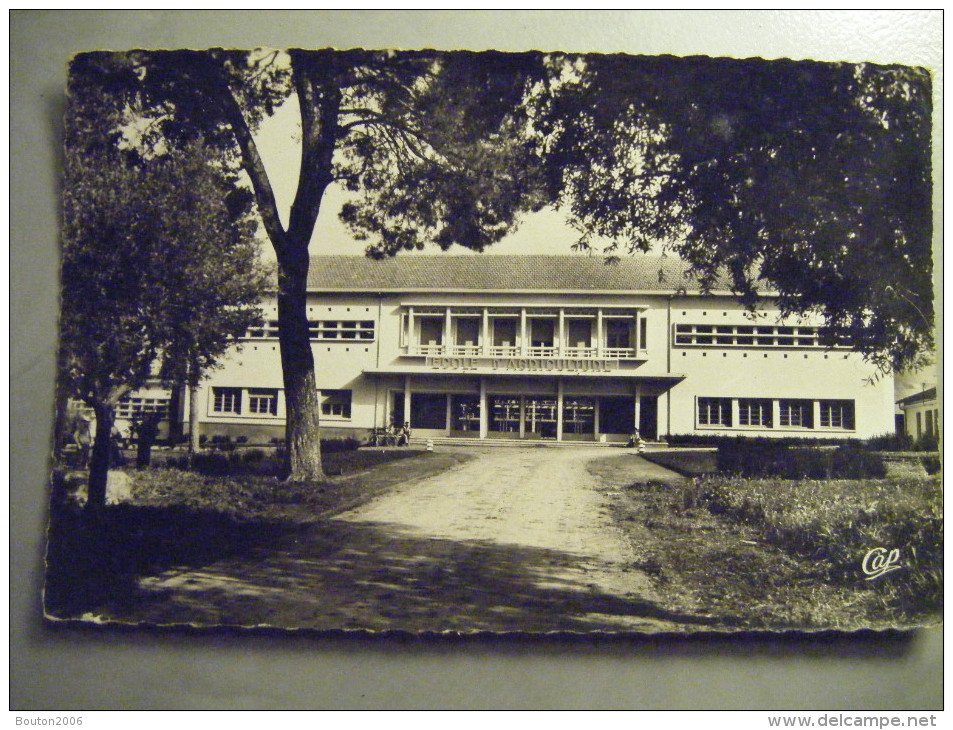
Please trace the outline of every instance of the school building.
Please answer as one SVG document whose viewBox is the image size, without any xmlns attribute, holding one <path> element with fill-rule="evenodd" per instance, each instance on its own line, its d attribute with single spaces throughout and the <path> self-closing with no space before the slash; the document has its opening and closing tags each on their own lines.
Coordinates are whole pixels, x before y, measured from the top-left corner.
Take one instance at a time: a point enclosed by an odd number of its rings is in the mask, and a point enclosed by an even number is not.
<svg viewBox="0 0 953 730">
<path fill-rule="evenodd" d="M 597 256 L 406 255 L 380 261 L 354 256 L 313 257 L 310 268 L 308 310 L 324 434 L 366 439 L 374 428 L 409 422 L 414 437 L 533 441 L 626 442 L 636 428 L 645 440 L 662 440 L 668 434 L 839 437 L 865 438 L 894 431 L 893 378 L 879 374 L 853 350 L 825 346 L 820 320 L 783 320 L 770 308 L 753 317 L 726 291 L 705 295 L 684 275 L 685 265 L 674 257 L 638 256 L 610 265 Z M 284 405 L 276 303 L 264 302 L 265 324 L 252 330 L 210 375 L 199 392 L 202 434 L 245 437 L 249 443 L 265 443 L 284 435 Z M 177 409 L 180 418 L 188 411 L 184 399 Z"/>
</svg>

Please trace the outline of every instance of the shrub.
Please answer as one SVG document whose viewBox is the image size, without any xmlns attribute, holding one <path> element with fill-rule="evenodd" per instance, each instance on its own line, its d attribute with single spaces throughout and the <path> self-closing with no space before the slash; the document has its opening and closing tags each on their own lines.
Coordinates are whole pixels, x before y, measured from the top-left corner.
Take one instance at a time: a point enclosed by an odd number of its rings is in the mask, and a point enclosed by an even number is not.
<svg viewBox="0 0 953 730">
<path fill-rule="evenodd" d="M 824 445 L 829 446 L 857 444 L 857 440 L 842 438 L 792 437 L 772 437 L 739 436 L 695 434 L 676 434 L 665 437 L 667 442 L 671 446 L 697 446 L 718 447 L 724 445 L 751 443 L 767 443 L 791 446 L 817 446 Z"/>
<path fill-rule="evenodd" d="M 217 434 L 212 436 L 210 441 L 212 448 L 219 449 L 223 451 L 230 451 L 235 448 L 231 438 L 231 436 Z"/>
<path fill-rule="evenodd" d="M 351 437 L 344 438 L 321 439 L 321 449 L 322 453 L 331 453 L 357 450 L 361 445 L 361 440 Z"/>
<path fill-rule="evenodd" d="M 884 434 L 867 439 L 864 443 L 869 449 L 877 451 L 909 451 L 913 450 L 913 440 L 905 433 Z"/>
<path fill-rule="evenodd" d="M 934 475 L 940 472 L 942 467 L 939 456 L 925 456 L 921 457 L 921 462 L 928 475 Z"/>
<path fill-rule="evenodd" d="M 747 477 L 778 477 L 784 479 L 852 479 L 879 478 L 886 475 L 886 468 L 881 456 L 856 445 L 845 445 L 832 449 L 791 448 L 788 444 L 766 439 L 721 444 L 718 448 L 717 464 L 719 472 Z"/>
</svg>

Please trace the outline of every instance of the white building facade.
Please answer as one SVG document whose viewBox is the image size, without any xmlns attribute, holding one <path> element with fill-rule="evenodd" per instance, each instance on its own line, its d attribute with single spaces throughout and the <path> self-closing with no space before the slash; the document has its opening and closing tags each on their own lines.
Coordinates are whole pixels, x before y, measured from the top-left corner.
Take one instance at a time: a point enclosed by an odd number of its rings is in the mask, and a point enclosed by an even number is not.
<svg viewBox="0 0 953 730">
<path fill-rule="evenodd" d="M 373 429 L 408 422 L 415 437 L 459 437 L 532 441 L 626 442 L 636 429 L 647 441 L 682 434 L 863 438 L 893 432 L 893 383 L 849 349 L 824 347 L 821 321 L 780 321 L 776 312 L 766 309 L 753 318 L 727 293 L 703 295 L 683 276 L 684 265 L 671 257 L 635 257 L 611 266 L 586 256 L 414 256 L 375 261 L 361 257 L 314 257 L 310 266 L 308 311 L 324 433 L 366 439 Z M 200 389 L 201 431 L 208 436 L 243 437 L 254 444 L 284 436 L 284 403 L 275 302 L 265 302 L 265 326 L 252 330 Z"/>
</svg>

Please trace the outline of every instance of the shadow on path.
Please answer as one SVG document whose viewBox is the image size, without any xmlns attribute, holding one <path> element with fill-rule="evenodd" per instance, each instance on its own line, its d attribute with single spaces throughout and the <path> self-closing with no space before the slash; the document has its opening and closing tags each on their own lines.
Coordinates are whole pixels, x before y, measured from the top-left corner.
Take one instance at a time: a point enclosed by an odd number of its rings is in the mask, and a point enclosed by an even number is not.
<svg viewBox="0 0 953 730">
<path fill-rule="evenodd" d="M 322 520 L 279 537 L 272 545 L 255 547 L 244 556 L 219 560 L 198 569 L 173 570 L 143 579 L 132 603 L 110 619 L 166 624 L 267 626 L 318 630 L 483 631 L 530 632 L 563 631 L 661 631 L 715 628 L 709 619 L 673 613 L 635 595 L 612 595 L 586 583 L 586 572 L 606 569 L 593 559 L 558 551 L 478 541 L 455 541 L 408 534 L 395 525 Z"/>
</svg>

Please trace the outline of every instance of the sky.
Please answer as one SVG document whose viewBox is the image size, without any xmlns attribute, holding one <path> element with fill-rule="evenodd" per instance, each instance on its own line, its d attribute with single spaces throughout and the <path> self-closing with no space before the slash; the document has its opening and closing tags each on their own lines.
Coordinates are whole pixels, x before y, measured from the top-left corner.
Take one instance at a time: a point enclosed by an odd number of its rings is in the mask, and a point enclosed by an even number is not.
<svg viewBox="0 0 953 730">
<path fill-rule="evenodd" d="M 296 94 L 292 94 L 273 116 L 264 122 L 254 138 L 269 175 L 282 219 L 286 226 L 297 182 L 297 176 L 300 159 L 300 120 Z M 566 224 L 564 216 L 556 210 L 546 209 L 538 213 L 526 215 L 515 232 L 485 250 L 488 255 L 518 254 L 574 254 L 572 247 L 579 234 Z M 347 193 L 335 184 L 326 191 L 311 243 L 311 253 L 325 255 L 339 254 L 362 255 L 367 242 L 356 241 L 337 216 L 342 204 L 347 201 Z M 447 254 L 474 255 L 473 250 L 455 245 Z M 265 258 L 273 260 L 275 255 L 267 243 L 262 252 Z M 419 253 L 430 254 L 441 253 L 437 246 L 429 246 Z M 400 255 L 411 255 L 415 252 L 404 252 Z"/>
</svg>

